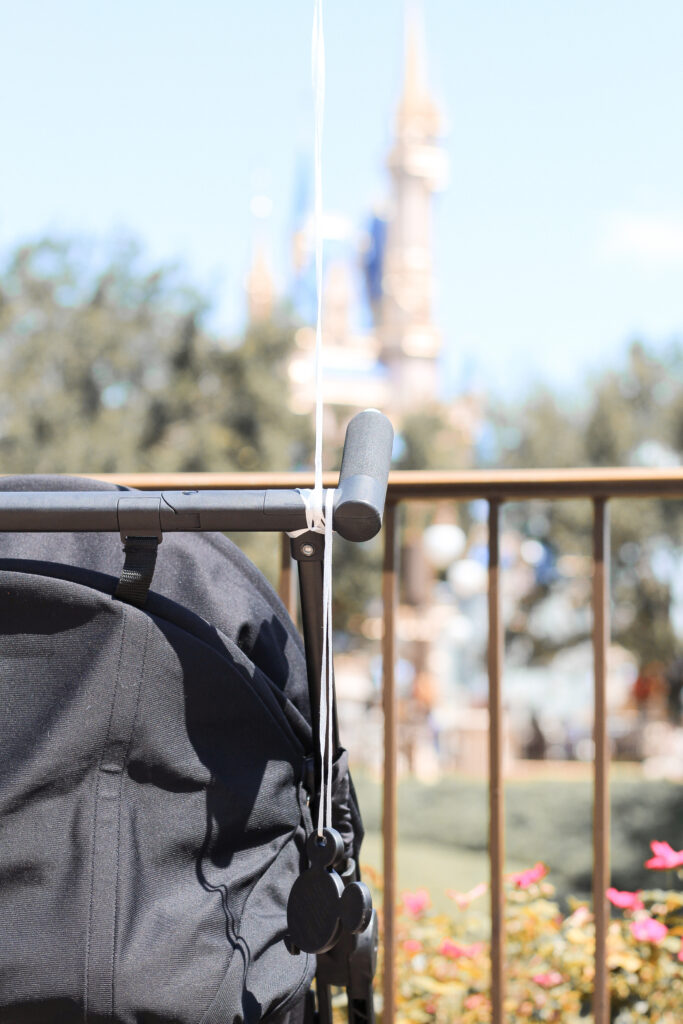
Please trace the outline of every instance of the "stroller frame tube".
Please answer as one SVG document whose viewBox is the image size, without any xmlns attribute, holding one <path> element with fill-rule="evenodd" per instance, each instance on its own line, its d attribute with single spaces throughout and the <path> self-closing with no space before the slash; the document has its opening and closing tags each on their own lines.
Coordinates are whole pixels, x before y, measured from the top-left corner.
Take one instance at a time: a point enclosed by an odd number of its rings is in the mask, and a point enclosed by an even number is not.
<svg viewBox="0 0 683 1024">
<path fill-rule="evenodd" d="M 137 493 L 128 491 L 0 492 L 0 532 L 119 532 L 123 536 L 162 536 L 164 532 L 216 531 L 292 532 L 307 528 L 306 515 L 301 494 L 296 490 L 242 490 L 170 491 Z M 365 542 L 375 536 L 381 527 L 393 438 L 393 429 L 388 419 L 376 410 L 367 410 L 353 417 L 347 429 L 339 481 L 334 500 L 333 528 L 343 539 Z"/>
<path fill-rule="evenodd" d="M 216 531 L 291 532 L 306 528 L 305 506 L 297 490 L 148 491 L 131 498 L 127 491 L 0 492 L 0 532 L 119 532 L 126 535 L 153 535 L 174 532 Z M 348 495 L 349 490 L 356 490 L 356 481 L 350 481 L 351 487 L 341 485 L 335 505 L 333 524 L 339 534 L 349 540 L 368 540 L 381 528 L 381 506 Z"/>
</svg>

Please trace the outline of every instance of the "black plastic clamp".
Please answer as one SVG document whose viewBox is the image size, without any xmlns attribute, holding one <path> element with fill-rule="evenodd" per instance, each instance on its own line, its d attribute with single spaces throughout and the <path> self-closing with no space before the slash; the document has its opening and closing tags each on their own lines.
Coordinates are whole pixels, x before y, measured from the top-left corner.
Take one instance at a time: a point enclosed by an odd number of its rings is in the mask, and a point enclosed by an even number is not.
<svg viewBox="0 0 683 1024">
<path fill-rule="evenodd" d="M 161 523 L 161 498 L 157 496 L 136 495 L 120 497 L 117 504 L 117 516 L 121 539 L 125 543 L 128 538 L 155 537 L 159 544 L 163 538 Z"/>
</svg>

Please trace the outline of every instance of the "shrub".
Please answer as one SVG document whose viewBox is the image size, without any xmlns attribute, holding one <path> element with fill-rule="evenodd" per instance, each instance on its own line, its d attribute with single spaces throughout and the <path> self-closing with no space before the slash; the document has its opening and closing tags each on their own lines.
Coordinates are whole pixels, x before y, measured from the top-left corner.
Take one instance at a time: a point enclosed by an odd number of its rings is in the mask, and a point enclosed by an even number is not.
<svg viewBox="0 0 683 1024">
<path fill-rule="evenodd" d="M 538 863 L 528 870 L 506 877 L 506 1017 L 509 1022 L 544 1021 L 559 1024 L 581 1024 L 589 1013 L 593 986 L 595 941 L 593 915 L 587 903 L 572 900 L 568 913 L 562 913 L 543 863 Z M 403 894 L 397 921 L 398 1024 L 482 1024 L 491 1020 L 489 933 L 487 917 L 480 908 L 488 887 L 483 883 L 467 893 L 449 892 L 454 904 L 453 914 L 436 914 L 431 910 L 429 893 L 425 889 Z M 634 892 L 610 888 L 606 895 L 616 915 L 609 925 L 607 959 L 613 1024 L 678 1024 L 683 1000 L 683 894 L 673 889 L 650 889 Z M 653 842 L 649 870 L 666 870 L 672 874 L 683 865 L 683 851 L 675 851 L 666 843 Z"/>
</svg>

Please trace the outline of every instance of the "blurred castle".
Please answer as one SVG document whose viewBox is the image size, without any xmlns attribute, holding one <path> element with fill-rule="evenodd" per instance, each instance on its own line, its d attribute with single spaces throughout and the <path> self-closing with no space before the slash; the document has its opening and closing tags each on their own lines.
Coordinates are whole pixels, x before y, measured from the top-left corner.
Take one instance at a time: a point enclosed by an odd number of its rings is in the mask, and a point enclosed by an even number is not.
<svg viewBox="0 0 683 1024">
<path fill-rule="evenodd" d="M 446 157 L 438 142 L 442 120 L 427 87 L 424 35 L 419 15 L 414 9 L 407 20 L 403 86 L 395 123 L 395 134 L 387 162 L 392 182 L 387 216 L 375 212 L 361 242 L 340 252 L 333 239 L 325 243 L 326 267 L 323 304 L 324 399 L 326 407 L 378 407 L 400 419 L 405 411 L 434 403 L 438 398 L 438 361 L 443 341 L 433 319 L 432 203 L 434 193 L 446 183 Z M 315 291 L 312 245 L 312 218 L 304 196 L 293 238 L 294 271 L 290 298 L 303 321 L 313 322 Z M 290 364 L 291 402 L 296 411 L 308 412 L 314 401 L 314 329 L 305 326 L 296 333 L 297 350 Z M 248 308 L 252 322 L 269 317 L 276 297 L 264 245 L 257 245 L 247 283 Z M 366 326 L 358 328 L 359 310 L 365 310 Z M 362 284 L 353 279 L 362 268 Z"/>
</svg>

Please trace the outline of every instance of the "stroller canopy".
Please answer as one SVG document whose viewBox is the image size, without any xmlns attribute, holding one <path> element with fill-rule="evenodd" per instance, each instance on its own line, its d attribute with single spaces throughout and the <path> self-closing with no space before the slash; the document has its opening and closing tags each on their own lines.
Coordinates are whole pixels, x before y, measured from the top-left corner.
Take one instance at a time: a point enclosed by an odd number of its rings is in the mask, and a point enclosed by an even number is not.
<svg viewBox="0 0 683 1024">
<path fill-rule="evenodd" d="M 224 536 L 179 534 L 164 537 L 146 607 L 142 610 L 112 598 L 123 563 L 117 535 L 69 534 L 4 534 L 0 536 L 0 696 L 3 712 L 0 734 L 0 1021 L 21 1024 L 108 1020 L 129 1024 L 222 1024 L 226 1021 L 286 1020 L 311 983 L 315 957 L 290 955 L 284 944 L 287 897 L 304 861 L 305 836 L 312 830 L 305 783 L 312 736 L 303 646 L 279 599 L 249 561 Z M 108 485 L 76 478 L 3 478 L 2 490 L 100 489 Z"/>
</svg>

